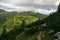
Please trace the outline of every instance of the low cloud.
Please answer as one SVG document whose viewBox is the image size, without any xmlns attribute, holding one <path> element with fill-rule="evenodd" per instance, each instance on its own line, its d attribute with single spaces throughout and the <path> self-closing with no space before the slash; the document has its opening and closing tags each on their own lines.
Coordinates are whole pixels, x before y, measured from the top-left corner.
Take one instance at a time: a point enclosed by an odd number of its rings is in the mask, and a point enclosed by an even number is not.
<svg viewBox="0 0 60 40">
<path fill-rule="evenodd" d="M 4 9 L 8 11 L 20 11 L 18 12 L 25 11 L 29 11 L 40 12 L 46 14 L 48 14 L 54 10 L 54 11 L 57 10 L 57 5 L 58 5 L 60 1 L 58 0 L 0 0 L 0 8 Z"/>
</svg>

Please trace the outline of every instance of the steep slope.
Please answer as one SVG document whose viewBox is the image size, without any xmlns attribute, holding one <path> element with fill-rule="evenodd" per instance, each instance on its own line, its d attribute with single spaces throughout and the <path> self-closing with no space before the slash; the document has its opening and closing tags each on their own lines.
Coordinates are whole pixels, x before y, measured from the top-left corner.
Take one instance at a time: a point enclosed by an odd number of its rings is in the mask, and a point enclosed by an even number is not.
<svg viewBox="0 0 60 40">
<path fill-rule="evenodd" d="M 6 30 L 9 31 L 13 29 L 11 28 L 18 27 L 21 25 L 23 19 L 24 21 L 25 19 L 25 25 L 28 25 L 32 23 L 32 22 L 36 22 L 35 21 L 44 19 L 46 16 L 38 13 L 30 12 L 20 12 L 22 13 L 14 12 L 5 12 L 2 14 L 0 14 L 0 32 L 2 33 L 4 25 L 5 27 L 6 25 Z M 2 12 L 2 11 L 1 10 L 1 12 Z"/>
</svg>

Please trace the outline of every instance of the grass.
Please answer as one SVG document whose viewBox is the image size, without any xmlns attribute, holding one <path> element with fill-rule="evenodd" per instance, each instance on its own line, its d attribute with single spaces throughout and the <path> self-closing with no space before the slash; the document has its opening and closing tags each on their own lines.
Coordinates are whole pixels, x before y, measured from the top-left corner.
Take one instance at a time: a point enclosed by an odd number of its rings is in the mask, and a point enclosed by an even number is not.
<svg viewBox="0 0 60 40">
<path fill-rule="evenodd" d="M 0 35 L 1 35 L 3 31 L 3 27 L 1 25 L 0 27 Z"/>
</svg>

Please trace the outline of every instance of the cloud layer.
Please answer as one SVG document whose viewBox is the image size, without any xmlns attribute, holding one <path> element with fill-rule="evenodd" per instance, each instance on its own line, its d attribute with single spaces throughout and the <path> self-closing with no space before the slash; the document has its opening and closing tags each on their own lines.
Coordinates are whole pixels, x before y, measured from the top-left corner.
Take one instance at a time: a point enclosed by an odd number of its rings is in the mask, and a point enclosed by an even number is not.
<svg viewBox="0 0 60 40">
<path fill-rule="evenodd" d="M 53 9 L 55 11 L 57 9 L 57 5 L 58 5 L 60 1 L 58 0 L 0 0 L 0 8 L 2 8 L 8 11 L 30 11 L 39 12 L 47 14 L 51 12 Z"/>
</svg>

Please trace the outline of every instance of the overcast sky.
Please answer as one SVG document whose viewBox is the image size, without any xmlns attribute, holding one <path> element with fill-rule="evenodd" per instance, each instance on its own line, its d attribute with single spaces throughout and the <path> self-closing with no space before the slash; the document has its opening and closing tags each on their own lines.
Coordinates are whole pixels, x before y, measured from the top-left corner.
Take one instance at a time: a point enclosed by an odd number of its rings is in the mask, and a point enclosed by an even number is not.
<svg viewBox="0 0 60 40">
<path fill-rule="evenodd" d="M 58 10 L 57 9 L 57 7 L 60 1 L 58 0 L 0 0 L 0 8 L 4 9 L 8 11 L 19 11 L 17 12 L 26 11 L 30 11 L 39 12 L 45 14 L 50 14 L 50 12 Z"/>
</svg>

